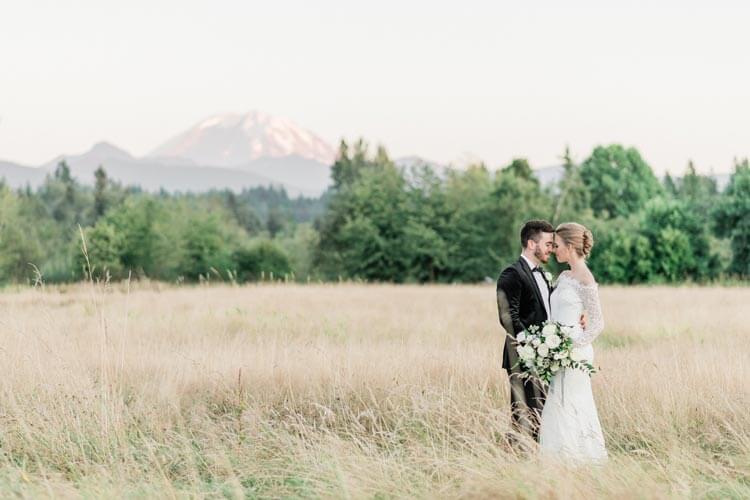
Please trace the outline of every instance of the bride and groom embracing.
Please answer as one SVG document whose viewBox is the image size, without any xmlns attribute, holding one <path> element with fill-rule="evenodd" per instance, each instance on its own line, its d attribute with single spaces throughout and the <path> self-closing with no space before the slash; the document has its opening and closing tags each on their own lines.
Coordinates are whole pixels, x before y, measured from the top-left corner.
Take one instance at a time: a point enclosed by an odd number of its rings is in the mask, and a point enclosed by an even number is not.
<svg viewBox="0 0 750 500">
<path fill-rule="evenodd" d="M 517 261 L 502 271 L 497 283 L 497 300 L 500 322 L 507 334 L 505 339 L 502 365 L 509 375 L 512 422 L 516 430 L 527 434 L 538 441 L 541 452 L 545 455 L 580 461 L 599 462 L 606 460 L 607 454 L 591 387 L 590 374 L 567 363 L 553 375 L 548 385 L 525 368 L 519 357 L 517 335 L 539 327 L 548 320 L 565 326 L 577 356 L 589 363 L 593 362 L 592 341 L 603 331 L 603 319 L 598 294 L 598 286 L 586 263 L 593 244 L 592 232 L 579 223 L 564 223 L 555 228 L 547 221 L 534 220 L 526 222 L 521 231 L 522 255 Z M 567 263 L 571 269 L 562 272 L 554 284 L 550 273 L 545 272 L 540 266 L 547 262 L 551 253 L 555 253 L 557 262 Z"/>
</svg>

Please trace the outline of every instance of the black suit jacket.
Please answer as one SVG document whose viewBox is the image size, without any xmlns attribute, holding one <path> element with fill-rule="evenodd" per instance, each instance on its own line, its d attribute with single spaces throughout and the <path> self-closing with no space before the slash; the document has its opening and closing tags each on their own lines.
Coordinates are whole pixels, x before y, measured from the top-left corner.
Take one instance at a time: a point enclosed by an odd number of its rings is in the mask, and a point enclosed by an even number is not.
<svg viewBox="0 0 750 500">
<path fill-rule="evenodd" d="M 528 263 L 522 257 L 502 271 L 497 282 L 497 302 L 500 322 L 506 333 L 503 356 L 503 369 L 510 370 L 518 360 L 515 348 L 515 335 L 534 324 L 538 325 L 548 319 L 542 296 Z"/>
</svg>

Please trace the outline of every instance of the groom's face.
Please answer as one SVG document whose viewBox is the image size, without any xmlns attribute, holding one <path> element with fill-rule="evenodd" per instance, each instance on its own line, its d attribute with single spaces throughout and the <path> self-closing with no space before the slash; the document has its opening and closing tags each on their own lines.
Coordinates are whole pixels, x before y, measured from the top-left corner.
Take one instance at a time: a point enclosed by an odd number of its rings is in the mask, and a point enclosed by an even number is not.
<svg viewBox="0 0 750 500">
<path fill-rule="evenodd" d="M 535 242 L 536 246 L 534 250 L 534 255 L 540 263 L 547 263 L 550 255 L 554 249 L 554 234 L 550 233 L 542 232 L 539 241 Z"/>
</svg>

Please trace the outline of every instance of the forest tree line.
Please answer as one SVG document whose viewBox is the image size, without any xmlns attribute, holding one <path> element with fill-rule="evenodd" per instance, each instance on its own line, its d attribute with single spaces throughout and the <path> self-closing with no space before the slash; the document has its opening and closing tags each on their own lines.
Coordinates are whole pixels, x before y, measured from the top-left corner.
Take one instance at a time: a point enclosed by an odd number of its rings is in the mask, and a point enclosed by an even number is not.
<svg viewBox="0 0 750 500">
<path fill-rule="evenodd" d="M 174 282 L 286 280 L 346 280 L 455 283 L 491 280 L 520 253 L 519 230 L 525 219 L 544 218 L 553 222 L 578 221 L 592 228 L 595 242 L 589 265 L 602 283 L 669 283 L 745 279 L 750 276 L 750 166 L 746 160 L 736 162 L 728 186 L 721 192 L 711 176 L 700 175 L 690 162 L 681 177 L 659 179 L 636 149 L 615 145 L 597 147 L 580 164 L 564 153 L 564 178 L 552 186 L 541 186 L 528 162 L 521 158 L 494 172 L 481 163 L 461 170 L 436 171 L 426 165 L 400 169 L 381 146 L 372 152 L 362 140 L 350 145 L 342 141 L 332 172 L 332 187 L 319 198 L 290 198 L 282 188 L 256 187 L 236 193 L 229 190 L 200 193 L 147 193 L 136 187 L 120 185 L 107 177 L 105 164 L 96 171 L 93 187 L 78 182 L 63 161 L 40 187 L 13 190 L 0 183 L 0 282 L 70 282 L 88 278 L 105 279 L 147 278 Z"/>
</svg>

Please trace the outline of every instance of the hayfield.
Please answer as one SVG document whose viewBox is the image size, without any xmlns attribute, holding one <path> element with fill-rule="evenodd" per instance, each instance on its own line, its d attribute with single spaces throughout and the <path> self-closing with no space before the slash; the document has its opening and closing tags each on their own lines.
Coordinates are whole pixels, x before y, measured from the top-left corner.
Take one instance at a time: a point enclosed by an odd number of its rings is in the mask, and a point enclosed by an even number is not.
<svg viewBox="0 0 750 500">
<path fill-rule="evenodd" d="M 750 332 L 747 317 L 750 288 L 656 287 L 606 287 L 601 290 L 606 328 L 595 344 L 600 371 L 592 381 L 611 459 L 603 468 L 576 468 L 515 454 L 503 442 L 509 427 L 507 378 L 501 367 L 501 338 L 492 286 L 278 285 L 177 287 L 144 282 L 134 284 L 9 288 L 0 293 L 0 476 L 2 496 L 275 498 L 282 497 L 654 498 L 675 497 L 741 498 L 750 496 Z"/>
</svg>

